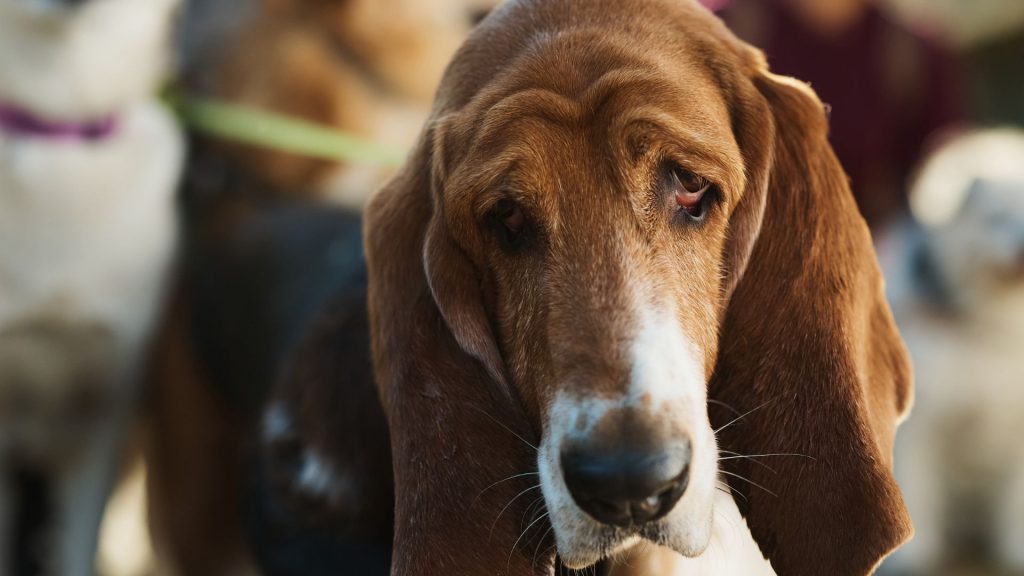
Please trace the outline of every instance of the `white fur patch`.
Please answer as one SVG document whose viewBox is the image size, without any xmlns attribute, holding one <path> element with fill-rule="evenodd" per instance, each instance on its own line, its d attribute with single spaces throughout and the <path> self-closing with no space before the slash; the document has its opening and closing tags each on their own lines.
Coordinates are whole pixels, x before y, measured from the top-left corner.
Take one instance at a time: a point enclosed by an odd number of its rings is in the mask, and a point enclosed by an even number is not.
<svg viewBox="0 0 1024 576">
<path fill-rule="evenodd" d="M 348 491 L 347 483 L 337 472 L 331 464 L 314 450 L 308 449 L 303 453 L 302 463 L 295 480 L 295 488 L 309 495 L 329 499 L 336 499 Z"/>
<path fill-rule="evenodd" d="M 632 345 L 633 369 L 628 404 L 636 405 L 646 394 L 654 404 L 678 401 L 703 405 L 706 401 L 706 379 L 698 350 L 681 331 L 678 319 L 673 309 L 644 309 L 641 313 L 640 329 Z"/>
<path fill-rule="evenodd" d="M 1024 182 L 1024 164 L 1020 160 L 1024 155 L 1024 132 L 1008 128 L 997 130 L 985 130 L 969 133 L 954 140 L 931 155 L 922 169 L 910 195 L 910 205 L 915 217 L 923 223 L 932 226 L 941 226 L 955 217 L 966 200 L 975 178 L 980 176 L 993 181 Z"/>
<path fill-rule="evenodd" d="M 710 542 L 706 550 L 698 557 L 688 558 L 665 548 L 647 545 L 636 546 L 614 560 L 610 576 L 774 576 L 775 572 L 768 561 L 762 555 L 732 497 L 722 492 L 716 492 L 713 530 Z"/>
<path fill-rule="evenodd" d="M 689 435 L 692 451 L 689 486 L 669 515 L 656 523 L 660 529 L 659 541 L 680 553 L 691 556 L 700 555 L 709 542 L 717 468 L 717 445 L 708 420 L 706 406 L 706 380 L 699 350 L 683 333 L 674 308 L 655 309 L 638 306 L 638 330 L 629 350 L 633 361 L 630 386 L 621 397 L 612 399 L 560 392 L 549 408 L 547 429 L 539 450 L 538 461 L 542 489 L 554 531 L 558 551 L 565 565 L 572 568 L 583 567 L 637 542 L 637 534 L 601 524 L 579 509 L 573 500 L 563 478 L 560 461 L 561 446 L 569 438 L 586 436 L 605 414 L 614 409 L 628 408 L 648 411 L 652 420 L 670 416 L 678 419 L 674 426 Z"/>
<path fill-rule="evenodd" d="M 302 450 L 301 460 L 297 471 L 291 481 L 293 489 L 308 496 L 335 501 L 341 498 L 352 496 L 356 490 L 353 483 L 326 458 L 315 449 L 307 447 Z M 261 424 L 261 434 L 263 442 L 269 444 L 288 439 L 296 433 L 294 420 L 283 403 L 274 403 L 264 412 Z"/>
<path fill-rule="evenodd" d="M 0 0 L 0 100 L 22 106 L 43 117 L 67 121 L 96 119 L 124 109 L 149 96 L 166 72 L 169 56 L 168 46 L 173 14 L 179 0 L 109 0 L 85 2 L 73 8 L 53 2 L 27 2 L 23 0 Z"/>
<path fill-rule="evenodd" d="M 262 438 L 265 443 L 273 443 L 279 441 L 292 433 L 293 429 L 293 422 L 291 416 L 283 405 L 279 403 L 275 403 L 264 412 L 262 423 Z"/>
</svg>

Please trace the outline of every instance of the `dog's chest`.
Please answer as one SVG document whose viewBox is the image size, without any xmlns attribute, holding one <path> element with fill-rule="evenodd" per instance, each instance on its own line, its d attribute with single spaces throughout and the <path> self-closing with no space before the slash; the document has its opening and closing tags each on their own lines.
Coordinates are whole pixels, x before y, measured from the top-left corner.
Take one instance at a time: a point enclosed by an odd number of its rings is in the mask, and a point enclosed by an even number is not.
<svg viewBox="0 0 1024 576">
<path fill-rule="evenodd" d="M 668 549 L 642 543 L 615 560 L 610 576 L 644 576 L 648 575 L 671 576 L 776 576 L 768 561 L 762 555 L 732 497 L 716 491 L 714 526 L 711 540 L 705 552 L 696 558 L 686 558 Z"/>
<path fill-rule="evenodd" d="M 148 314 L 173 251 L 175 223 L 173 196 L 183 155 L 181 140 L 170 118 L 154 104 L 144 104 L 127 113 L 117 134 L 97 143 L 0 137 L 0 325 L 32 315 L 57 303 L 77 315 L 108 320 L 112 327 L 131 331 L 140 316 Z"/>
</svg>

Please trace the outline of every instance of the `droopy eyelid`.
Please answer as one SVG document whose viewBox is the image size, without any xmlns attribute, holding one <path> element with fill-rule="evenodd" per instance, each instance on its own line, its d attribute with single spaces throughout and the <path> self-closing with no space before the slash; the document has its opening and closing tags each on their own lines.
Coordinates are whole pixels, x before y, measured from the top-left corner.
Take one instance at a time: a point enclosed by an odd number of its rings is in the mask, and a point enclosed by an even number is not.
<svg viewBox="0 0 1024 576">
<path fill-rule="evenodd" d="M 642 157 L 636 161 L 651 166 L 656 166 L 665 161 L 672 161 L 711 182 L 727 202 L 742 182 L 743 176 L 742 161 L 729 160 L 733 154 L 727 151 L 728 146 L 716 145 L 697 135 L 674 129 L 652 119 L 632 121 L 629 128 L 633 133 L 633 142 L 642 142 Z"/>
</svg>

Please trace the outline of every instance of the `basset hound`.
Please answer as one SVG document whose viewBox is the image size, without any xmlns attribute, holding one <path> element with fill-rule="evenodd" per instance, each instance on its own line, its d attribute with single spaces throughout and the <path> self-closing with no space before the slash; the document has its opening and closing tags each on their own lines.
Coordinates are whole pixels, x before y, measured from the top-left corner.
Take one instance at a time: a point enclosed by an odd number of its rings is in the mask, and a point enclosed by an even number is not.
<svg viewBox="0 0 1024 576">
<path fill-rule="evenodd" d="M 691 0 L 515 0 L 494 11 L 463 45 L 446 72 L 431 116 L 408 163 L 372 200 L 365 219 L 374 372 L 389 423 L 395 487 L 393 575 L 484 574 L 552 574 L 552 570 L 581 569 L 628 551 L 635 561 L 653 543 L 687 557 L 702 559 L 715 535 L 741 520 L 722 515 L 735 504 L 772 571 L 782 575 L 864 575 L 912 534 L 911 524 L 891 472 L 894 432 L 913 400 L 909 361 L 886 301 L 868 230 L 857 211 L 846 178 L 827 141 L 827 111 L 806 84 L 771 74 L 761 53 L 736 39 L 720 21 Z"/>
</svg>

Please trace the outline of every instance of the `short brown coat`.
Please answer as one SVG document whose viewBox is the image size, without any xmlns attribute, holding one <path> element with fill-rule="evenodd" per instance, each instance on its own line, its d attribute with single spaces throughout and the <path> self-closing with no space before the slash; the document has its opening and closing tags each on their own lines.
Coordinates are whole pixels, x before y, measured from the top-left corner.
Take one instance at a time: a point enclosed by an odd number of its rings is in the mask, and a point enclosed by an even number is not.
<svg viewBox="0 0 1024 576">
<path fill-rule="evenodd" d="M 912 401 L 909 361 L 890 314 L 867 228 L 858 214 L 841 168 L 828 145 L 825 108 L 806 85 L 770 74 L 760 53 L 737 40 L 718 20 L 691 1 L 527 0 L 507 3 L 470 38 L 450 65 L 419 144 L 403 170 L 374 198 L 367 214 L 366 243 L 370 274 L 370 311 L 376 375 L 390 423 L 396 487 L 395 574 L 544 574 L 554 559 L 542 532 L 519 539 L 529 498 L 513 499 L 532 481 L 491 483 L 535 468 L 531 447 L 543 432 L 542 410 L 567 362 L 586 369 L 594 394 L 621 384 L 622 365 L 608 341 L 622 334 L 621 298 L 640 278 L 680 301 L 680 321 L 704 351 L 712 425 L 717 428 L 748 412 L 741 421 L 720 430 L 720 446 L 741 454 L 797 453 L 805 456 L 772 460 L 773 473 L 744 459 L 722 461 L 722 468 L 771 489 L 775 495 L 731 481 L 756 542 L 780 575 L 867 574 L 913 531 L 891 471 L 894 430 Z M 704 168 L 723 191 L 716 215 L 683 242 L 658 223 L 645 225 L 635 159 L 683 140 L 674 154 Z M 525 190 L 520 199 L 544 228 L 544 260 L 502 255 L 486 232 L 488 198 Z M 646 108 L 660 114 L 659 127 L 627 137 L 616 121 Z M 525 177 L 511 158 L 531 166 Z M 550 121 L 573 129 L 549 131 Z"/>
</svg>

